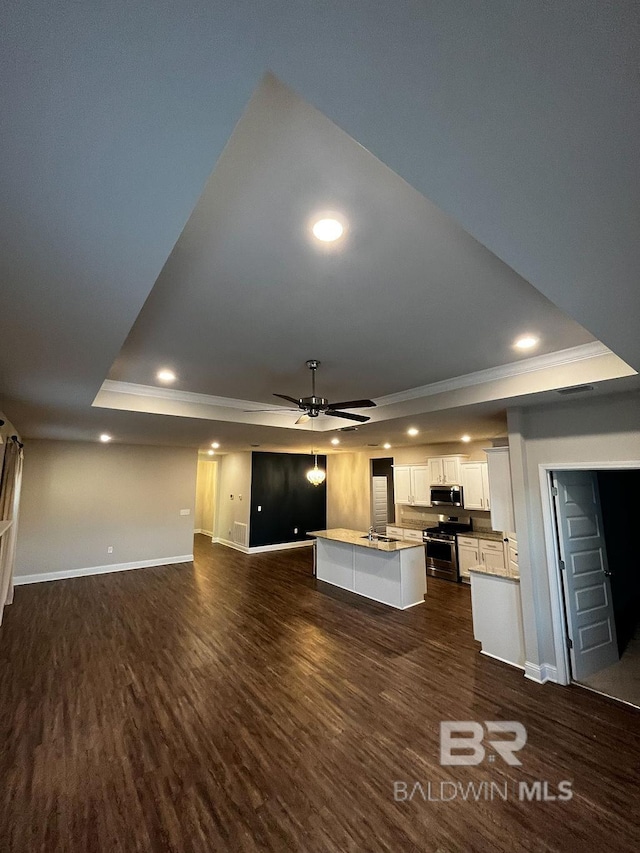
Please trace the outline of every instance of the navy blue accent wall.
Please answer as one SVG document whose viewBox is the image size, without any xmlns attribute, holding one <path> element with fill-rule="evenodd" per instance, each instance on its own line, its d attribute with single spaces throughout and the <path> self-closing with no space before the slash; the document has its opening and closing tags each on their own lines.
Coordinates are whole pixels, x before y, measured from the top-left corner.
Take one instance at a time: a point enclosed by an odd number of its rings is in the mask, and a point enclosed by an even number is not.
<svg viewBox="0 0 640 853">
<path fill-rule="evenodd" d="M 250 546 L 254 547 L 304 540 L 308 530 L 326 529 L 326 482 L 319 486 L 312 486 L 306 478 L 306 472 L 313 466 L 314 456 L 284 453 L 252 452 L 251 512 L 250 517 Z M 318 466 L 326 471 L 326 456 L 318 455 Z M 293 533 L 296 527 L 299 533 Z"/>
</svg>

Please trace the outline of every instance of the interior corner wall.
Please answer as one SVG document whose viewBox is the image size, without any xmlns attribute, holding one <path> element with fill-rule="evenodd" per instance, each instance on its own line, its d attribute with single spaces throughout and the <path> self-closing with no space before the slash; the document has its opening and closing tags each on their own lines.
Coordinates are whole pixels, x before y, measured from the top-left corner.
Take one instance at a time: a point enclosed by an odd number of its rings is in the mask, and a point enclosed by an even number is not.
<svg viewBox="0 0 640 853">
<path fill-rule="evenodd" d="M 216 499 L 216 489 L 218 474 L 218 461 L 199 458 L 197 466 L 195 512 L 194 523 L 194 531 L 214 536 L 214 522 Z"/>
<path fill-rule="evenodd" d="M 20 522 L 18 533 L 15 578 L 18 584 L 22 577 L 71 572 L 150 561 L 169 561 L 173 558 L 189 559 L 193 551 L 193 518 L 195 499 L 197 451 L 192 449 L 44 440 L 28 440 L 25 444 Z M 189 516 L 180 515 L 181 509 L 189 509 Z"/>
<path fill-rule="evenodd" d="M 247 546 L 249 541 L 249 534 L 251 498 L 251 452 L 237 452 L 224 454 L 219 457 L 218 492 L 215 527 L 214 532 L 215 537 L 223 542 L 233 542 L 234 523 L 245 524 L 247 529 Z"/>
<path fill-rule="evenodd" d="M 636 461 L 640 467 L 640 397 L 636 392 L 557 405 L 509 410 L 508 417 L 510 455 L 516 519 L 527 662 L 557 666 L 554 645 L 549 577 L 546 549 L 540 480 L 540 466 L 590 465 L 595 469 Z"/>
</svg>

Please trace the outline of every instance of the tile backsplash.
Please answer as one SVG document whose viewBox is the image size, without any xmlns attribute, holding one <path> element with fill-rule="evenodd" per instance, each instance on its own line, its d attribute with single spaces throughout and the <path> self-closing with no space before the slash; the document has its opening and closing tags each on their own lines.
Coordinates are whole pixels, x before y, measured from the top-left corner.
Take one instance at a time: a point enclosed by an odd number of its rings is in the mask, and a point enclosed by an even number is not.
<svg viewBox="0 0 640 853">
<path fill-rule="evenodd" d="M 462 517 L 471 517 L 474 530 L 492 530 L 490 514 L 486 512 L 453 507 L 449 508 L 441 507 L 439 511 L 434 508 L 423 508 L 404 505 L 396 505 L 396 523 L 399 527 L 405 522 L 426 527 L 437 524 L 441 516 Z"/>
</svg>

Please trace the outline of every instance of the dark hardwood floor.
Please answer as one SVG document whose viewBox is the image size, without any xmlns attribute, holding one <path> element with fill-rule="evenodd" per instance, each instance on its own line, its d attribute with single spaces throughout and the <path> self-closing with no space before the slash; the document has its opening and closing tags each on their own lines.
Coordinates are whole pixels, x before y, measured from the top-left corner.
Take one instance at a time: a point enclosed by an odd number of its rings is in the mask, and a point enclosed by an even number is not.
<svg viewBox="0 0 640 853">
<path fill-rule="evenodd" d="M 19 587 L 0 631 L 0 850 L 21 853 L 92 853 L 96 851 L 194 851 L 298 851 L 335 853 L 501 851 L 626 851 L 639 850 L 640 712 L 576 687 L 541 686 L 525 680 L 520 671 L 480 656 L 471 629 L 469 590 L 429 578 L 428 602 L 405 613 L 367 602 L 314 581 L 308 549 L 248 557 L 198 537 L 195 563 Z M 526 726 L 529 738 L 516 768 L 497 757 L 478 766 L 440 766 L 439 725 L 441 720 L 517 720 Z M 562 779 L 572 781 L 573 800 L 524 803 L 517 798 L 517 782 L 548 781 L 550 795 Z M 508 799 L 463 800 L 454 782 L 508 784 Z M 394 782 L 419 783 L 432 799 L 394 800 Z"/>
</svg>

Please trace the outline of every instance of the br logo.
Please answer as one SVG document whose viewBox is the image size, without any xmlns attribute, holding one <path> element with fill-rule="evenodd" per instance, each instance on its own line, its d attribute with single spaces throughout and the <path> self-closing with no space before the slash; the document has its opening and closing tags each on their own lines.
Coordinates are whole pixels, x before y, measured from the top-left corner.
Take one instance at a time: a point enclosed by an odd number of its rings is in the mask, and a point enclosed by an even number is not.
<svg viewBox="0 0 640 853">
<path fill-rule="evenodd" d="M 441 721 L 440 726 L 440 765 L 479 765 L 485 758 L 486 751 L 484 745 L 485 731 L 481 723 L 473 721 Z M 523 764 L 514 754 L 523 748 L 527 740 L 526 728 L 520 723 L 515 721 L 484 721 L 487 734 L 510 734 L 511 738 L 488 739 L 487 744 L 510 766 Z M 493 760 L 494 756 L 490 753 L 489 760 Z"/>
</svg>

